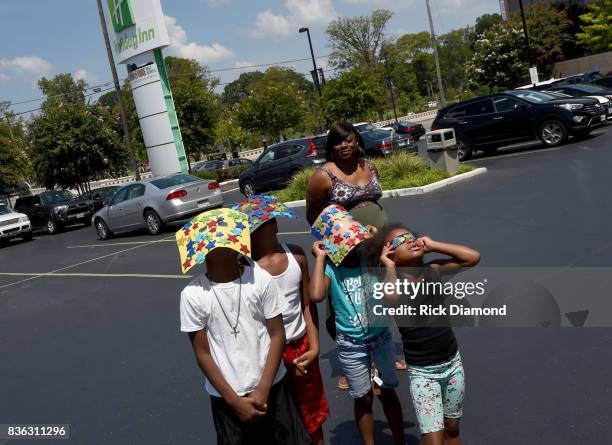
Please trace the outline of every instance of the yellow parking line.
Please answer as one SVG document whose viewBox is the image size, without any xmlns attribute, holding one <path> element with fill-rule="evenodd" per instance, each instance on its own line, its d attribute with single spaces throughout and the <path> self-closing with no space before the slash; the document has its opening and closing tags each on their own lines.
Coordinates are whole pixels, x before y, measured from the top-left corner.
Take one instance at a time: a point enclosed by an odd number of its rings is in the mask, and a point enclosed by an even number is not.
<svg viewBox="0 0 612 445">
<path fill-rule="evenodd" d="M 24 276 L 43 277 L 41 276 L 50 277 L 101 277 L 108 278 L 106 277 L 129 278 L 147 278 L 170 279 L 190 279 L 194 277 L 191 275 L 182 275 L 160 274 L 149 274 L 119 273 L 41 273 L 8 272 L 7 272 L 0 272 L 0 276 Z"/>
<path fill-rule="evenodd" d="M 148 245 L 157 243 L 166 239 L 171 238 L 169 237 L 163 239 L 150 242 L 146 244 L 142 244 L 115 252 L 98 257 L 87 260 L 68 266 L 48 272 L 31 276 L 22 280 L 10 283 L 0 286 L 0 289 L 2 289 L 36 279 L 46 275 L 55 273 L 60 272 L 65 270 L 83 265 L 88 263 L 106 258 L 122 253 L 137 249 Z"/>
</svg>

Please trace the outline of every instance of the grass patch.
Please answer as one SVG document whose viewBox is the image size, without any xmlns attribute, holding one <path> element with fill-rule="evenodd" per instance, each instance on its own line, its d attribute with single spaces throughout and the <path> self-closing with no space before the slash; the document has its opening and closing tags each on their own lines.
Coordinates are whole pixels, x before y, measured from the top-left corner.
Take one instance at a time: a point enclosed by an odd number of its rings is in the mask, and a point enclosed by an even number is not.
<svg viewBox="0 0 612 445">
<path fill-rule="evenodd" d="M 389 157 L 374 159 L 372 161 L 376 167 L 379 173 L 379 178 L 383 191 L 402 188 L 417 187 L 433 183 L 451 177 L 447 172 L 430 168 L 425 160 L 415 154 L 403 153 L 399 153 Z M 287 187 L 275 194 L 281 201 L 286 202 L 305 199 L 307 182 L 314 171 L 313 167 L 298 172 L 292 179 Z M 474 167 L 468 164 L 460 164 L 458 174 L 465 173 L 474 169 Z"/>
</svg>

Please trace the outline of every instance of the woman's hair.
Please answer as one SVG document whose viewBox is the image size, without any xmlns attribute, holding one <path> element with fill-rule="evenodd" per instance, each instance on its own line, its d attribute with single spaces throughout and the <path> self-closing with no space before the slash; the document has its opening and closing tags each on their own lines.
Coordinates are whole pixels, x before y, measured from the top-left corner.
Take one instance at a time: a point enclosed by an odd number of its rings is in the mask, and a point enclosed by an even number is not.
<svg viewBox="0 0 612 445">
<path fill-rule="evenodd" d="M 391 223 L 378 230 L 377 234 L 371 238 L 364 241 L 363 243 L 363 253 L 369 267 L 377 267 L 380 262 L 379 260 L 382 250 L 386 243 L 390 233 L 398 229 L 403 229 L 411 233 L 416 237 L 418 236 L 414 231 L 406 227 L 400 223 Z"/>
<path fill-rule="evenodd" d="M 328 133 L 326 142 L 325 153 L 325 157 L 328 162 L 334 161 L 334 146 L 338 145 L 348 137 L 352 133 L 356 136 L 360 154 L 361 157 L 365 151 L 365 146 L 362 138 L 358 131 L 350 123 L 341 122 L 333 125 Z"/>
</svg>

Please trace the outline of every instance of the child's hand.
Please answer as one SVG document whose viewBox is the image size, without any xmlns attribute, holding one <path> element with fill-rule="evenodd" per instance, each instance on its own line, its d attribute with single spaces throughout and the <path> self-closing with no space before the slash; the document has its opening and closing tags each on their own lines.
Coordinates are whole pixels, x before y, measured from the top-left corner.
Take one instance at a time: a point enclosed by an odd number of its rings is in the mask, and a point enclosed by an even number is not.
<svg viewBox="0 0 612 445">
<path fill-rule="evenodd" d="M 424 236 L 425 237 L 421 237 L 416 240 L 423 248 L 425 253 L 433 251 L 432 246 L 434 242 L 430 237 Z"/>
<path fill-rule="evenodd" d="M 390 242 L 387 242 L 383 247 L 382 252 L 380 257 L 380 261 L 384 267 L 394 267 L 395 265 L 394 261 L 390 258 L 390 254 L 394 253 L 395 249 Z"/>
<path fill-rule="evenodd" d="M 249 397 L 252 401 L 255 408 L 265 413 L 267 409 L 267 404 L 269 393 L 263 390 L 259 387 L 258 387 L 250 393 Z"/>
<path fill-rule="evenodd" d="M 296 372 L 298 376 L 303 376 L 307 374 L 309 365 L 316 359 L 318 354 L 314 351 L 310 350 L 293 360 L 293 363 L 296 367 Z"/>
<path fill-rule="evenodd" d="M 267 411 L 257 408 L 255 400 L 250 395 L 245 397 L 239 397 L 235 404 L 232 407 L 242 422 L 254 422 L 265 415 Z"/>
<path fill-rule="evenodd" d="M 323 243 L 320 241 L 315 241 L 313 244 L 312 249 L 312 253 L 315 258 L 321 257 L 325 257 L 326 253 L 323 247 Z"/>
</svg>

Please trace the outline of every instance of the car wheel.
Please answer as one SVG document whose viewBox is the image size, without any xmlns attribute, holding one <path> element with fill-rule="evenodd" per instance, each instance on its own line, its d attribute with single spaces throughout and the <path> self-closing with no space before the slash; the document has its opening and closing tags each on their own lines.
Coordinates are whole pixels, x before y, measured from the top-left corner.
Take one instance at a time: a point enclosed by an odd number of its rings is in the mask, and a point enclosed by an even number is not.
<svg viewBox="0 0 612 445">
<path fill-rule="evenodd" d="M 163 227 L 163 223 L 161 219 L 157 213 L 153 210 L 147 210 L 144 215 L 145 224 L 148 231 L 151 235 L 157 235 L 162 231 Z"/>
<path fill-rule="evenodd" d="M 551 147 L 556 146 L 561 144 L 567 140 L 567 130 L 564 124 L 557 120 L 548 120 L 541 125 L 539 131 L 538 135 L 540 140 L 547 146 Z"/>
<path fill-rule="evenodd" d="M 465 139 L 461 137 L 457 137 L 457 154 L 459 161 L 463 161 L 469 159 L 472 155 L 473 150 L 471 144 Z"/>
<path fill-rule="evenodd" d="M 30 231 L 23 234 L 22 233 L 22 237 L 23 241 L 31 241 L 33 238 L 33 233 L 34 232 Z"/>
<path fill-rule="evenodd" d="M 244 181 L 243 189 L 243 193 L 247 198 L 252 196 L 256 194 L 257 193 L 256 188 L 253 182 L 249 180 Z"/>
<path fill-rule="evenodd" d="M 49 217 L 48 217 L 46 221 L 46 229 L 48 234 L 52 235 L 56 233 L 60 229 L 58 224 L 55 222 L 53 218 Z"/>
<path fill-rule="evenodd" d="M 109 239 L 112 235 L 112 233 L 106 223 L 100 218 L 98 218 L 95 223 L 95 227 L 99 237 L 101 240 L 105 240 Z"/>
</svg>

